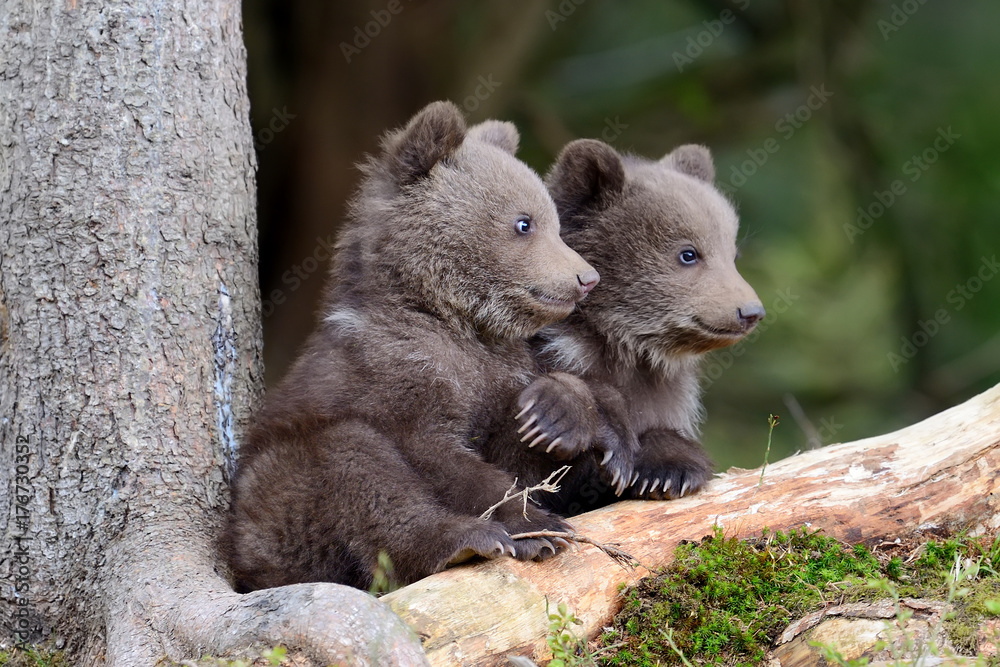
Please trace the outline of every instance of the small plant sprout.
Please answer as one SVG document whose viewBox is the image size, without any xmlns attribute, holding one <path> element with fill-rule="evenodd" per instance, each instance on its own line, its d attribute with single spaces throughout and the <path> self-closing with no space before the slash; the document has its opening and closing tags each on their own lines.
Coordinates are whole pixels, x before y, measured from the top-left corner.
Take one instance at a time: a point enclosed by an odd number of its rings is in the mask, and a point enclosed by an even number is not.
<svg viewBox="0 0 1000 667">
<path fill-rule="evenodd" d="M 379 552 L 377 560 L 377 565 L 373 573 L 372 583 L 369 589 L 369 593 L 376 596 L 391 592 L 399 588 L 399 586 L 395 578 L 393 562 L 385 550 Z"/>
<path fill-rule="evenodd" d="M 674 632 L 672 628 L 668 627 L 659 629 L 668 645 L 686 667 L 694 667 L 694 665 L 690 662 L 676 643 L 673 636 Z"/>
<path fill-rule="evenodd" d="M 769 426 L 768 438 L 764 456 L 764 461 L 762 467 L 761 473 L 757 487 L 757 491 L 761 488 L 763 481 L 766 468 L 768 464 L 768 458 L 772 440 L 773 430 L 780 422 L 780 415 L 769 414 L 767 422 Z"/>
<path fill-rule="evenodd" d="M 287 656 L 287 648 L 280 645 L 262 652 L 262 656 L 267 659 L 271 667 L 278 667 Z"/>
<path fill-rule="evenodd" d="M 548 600 L 546 598 L 546 612 L 549 622 L 549 632 L 547 638 L 547 644 L 553 655 L 553 659 L 548 663 L 548 667 L 594 667 L 596 664 L 592 655 L 588 652 L 585 639 L 578 637 L 572 629 L 572 625 L 582 625 L 582 621 L 570 611 L 565 603 L 559 603 L 554 613 L 550 611 Z"/>
</svg>

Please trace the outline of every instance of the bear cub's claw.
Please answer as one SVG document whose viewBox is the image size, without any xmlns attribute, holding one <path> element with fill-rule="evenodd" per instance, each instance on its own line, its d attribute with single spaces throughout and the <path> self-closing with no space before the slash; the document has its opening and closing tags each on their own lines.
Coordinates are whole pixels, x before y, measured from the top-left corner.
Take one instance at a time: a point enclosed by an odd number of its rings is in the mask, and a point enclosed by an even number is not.
<svg viewBox="0 0 1000 667">
<path fill-rule="evenodd" d="M 517 503 L 507 503 L 499 508 L 494 516 L 501 521 L 509 535 L 546 531 L 555 532 L 574 532 L 572 525 L 559 516 L 531 504 L 527 505 L 527 517 L 524 516 L 523 506 Z M 544 560 L 557 554 L 569 547 L 569 543 L 561 537 L 529 537 L 512 540 L 517 554 L 513 556 L 519 560 Z"/>
<path fill-rule="evenodd" d="M 636 476 L 629 489 L 628 497 L 633 498 L 662 500 L 678 498 L 697 492 L 707 483 L 712 473 L 711 465 L 706 461 L 690 460 L 663 461 L 658 465 L 651 465 L 643 461 L 638 462 Z"/>
<path fill-rule="evenodd" d="M 538 378 L 523 390 L 518 400 L 519 411 L 515 418 L 522 422 L 517 432 L 521 435 L 520 441 L 527 444 L 528 448 L 544 447 L 544 451 L 558 460 L 568 460 L 591 448 L 597 438 L 599 421 L 597 404 L 586 384 L 578 378 L 564 373 L 555 372 Z"/>
<path fill-rule="evenodd" d="M 527 538 L 519 539 L 514 541 L 517 549 L 517 554 L 515 557 L 519 560 L 530 560 L 541 561 L 546 560 L 565 550 L 569 547 L 569 542 L 560 537 L 538 537 L 536 538 Z"/>
<path fill-rule="evenodd" d="M 456 536 L 453 555 L 445 562 L 450 565 L 458 564 L 476 556 L 493 559 L 507 555 L 516 556 L 516 541 L 512 539 L 503 525 L 495 522 L 484 522 L 476 520 L 461 526 L 456 526 L 451 534 Z"/>
<path fill-rule="evenodd" d="M 638 477 L 638 473 L 633 469 L 634 456 L 633 449 L 618 445 L 614 448 L 608 448 L 601 453 L 600 465 L 603 469 L 603 477 L 609 484 L 616 496 L 621 496 L 630 487 L 634 484 Z M 606 444 L 605 439 L 602 439 L 602 444 Z"/>
</svg>

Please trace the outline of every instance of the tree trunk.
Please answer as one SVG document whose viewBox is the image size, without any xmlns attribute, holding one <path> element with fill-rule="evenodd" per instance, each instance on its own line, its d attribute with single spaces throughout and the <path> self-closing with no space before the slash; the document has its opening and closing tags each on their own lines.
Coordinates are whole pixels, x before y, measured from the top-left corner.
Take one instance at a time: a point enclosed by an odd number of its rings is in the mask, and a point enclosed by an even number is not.
<svg viewBox="0 0 1000 667">
<path fill-rule="evenodd" d="M 764 527 L 784 531 L 804 524 L 849 542 L 890 539 L 930 525 L 976 531 L 1000 527 L 1000 389 L 999 385 L 961 405 L 895 433 L 805 452 L 768 466 L 759 489 L 760 471 L 730 470 L 695 496 L 666 502 L 626 501 L 571 519 L 579 532 L 601 543 L 616 543 L 644 565 L 632 573 L 589 545 L 539 564 L 500 559 L 474 568 L 456 568 L 435 575 L 382 598 L 420 634 L 432 665 L 506 665 L 508 653 L 545 658 L 546 602 L 567 604 L 584 622 L 583 631 L 593 637 L 619 609 L 618 585 L 635 581 L 649 569 L 666 565 L 679 541 L 700 539 L 719 524 L 729 537 L 756 534 Z"/>
<path fill-rule="evenodd" d="M 380 602 L 361 592 L 332 584 L 302 585 L 238 596 L 220 572 L 213 547 L 243 424 L 261 389 L 254 169 L 238 2 L 169 3 L 6 0 L 0 20 L 0 451 L 4 463 L 0 491 L 5 541 L 3 601 L 11 640 L 65 647 L 73 664 L 150 665 L 165 655 L 175 659 L 236 649 L 252 643 L 284 643 L 324 662 L 425 664 L 416 639 Z"/>
</svg>

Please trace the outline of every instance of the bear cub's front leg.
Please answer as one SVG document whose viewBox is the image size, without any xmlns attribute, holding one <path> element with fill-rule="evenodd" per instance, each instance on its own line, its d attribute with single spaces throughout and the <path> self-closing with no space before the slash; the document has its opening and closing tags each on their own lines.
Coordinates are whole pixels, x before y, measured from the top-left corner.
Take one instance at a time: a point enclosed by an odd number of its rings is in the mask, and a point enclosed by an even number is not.
<svg viewBox="0 0 1000 667">
<path fill-rule="evenodd" d="M 560 372 L 552 372 L 535 380 L 520 394 L 517 405 L 520 411 L 516 417 L 521 423 L 518 433 L 528 448 L 544 448 L 544 452 L 561 461 L 570 461 L 592 449 L 609 482 L 619 496 L 634 478 L 633 463 L 639 448 L 638 439 L 627 425 L 627 411 L 621 396 L 614 388 L 599 385 L 592 386 L 575 376 Z"/>
</svg>

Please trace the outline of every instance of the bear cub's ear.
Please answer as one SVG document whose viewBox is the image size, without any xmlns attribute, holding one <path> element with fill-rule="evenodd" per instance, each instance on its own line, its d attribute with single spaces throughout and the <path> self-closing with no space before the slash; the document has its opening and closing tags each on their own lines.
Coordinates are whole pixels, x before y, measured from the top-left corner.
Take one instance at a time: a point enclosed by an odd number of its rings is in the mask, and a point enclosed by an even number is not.
<svg viewBox="0 0 1000 667">
<path fill-rule="evenodd" d="M 468 129 L 467 138 L 480 140 L 500 148 L 512 155 L 516 154 L 519 143 L 519 133 L 513 124 L 509 122 L 493 120 L 487 120 Z"/>
<path fill-rule="evenodd" d="M 566 221 L 579 211 L 590 209 L 603 209 L 615 199 L 624 189 L 625 177 L 624 165 L 621 157 L 614 148 L 601 141 L 592 139 L 580 139 L 567 144 L 561 152 L 546 178 L 546 182 L 559 213 L 561 221 Z"/>
<path fill-rule="evenodd" d="M 465 119 L 457 106 L 447 101 L 438 101 L 428 105 L 414 116 L 404 128 L 388 135 L 383 142 L 385 161 L 388 169 L 399 184 L 409 184 L 427 175 L 438 162 L 454 153 L 462 143 L 466 134 Z"/>
<path fill-rule="evenodd" d="M 677 147 L 660 161 L 676 170 L 712 184 L 715 179 L 715 170 L 713 160 L 709 149 L 704 146 L 695 144 L 688 144 Z"/>
</svg>

